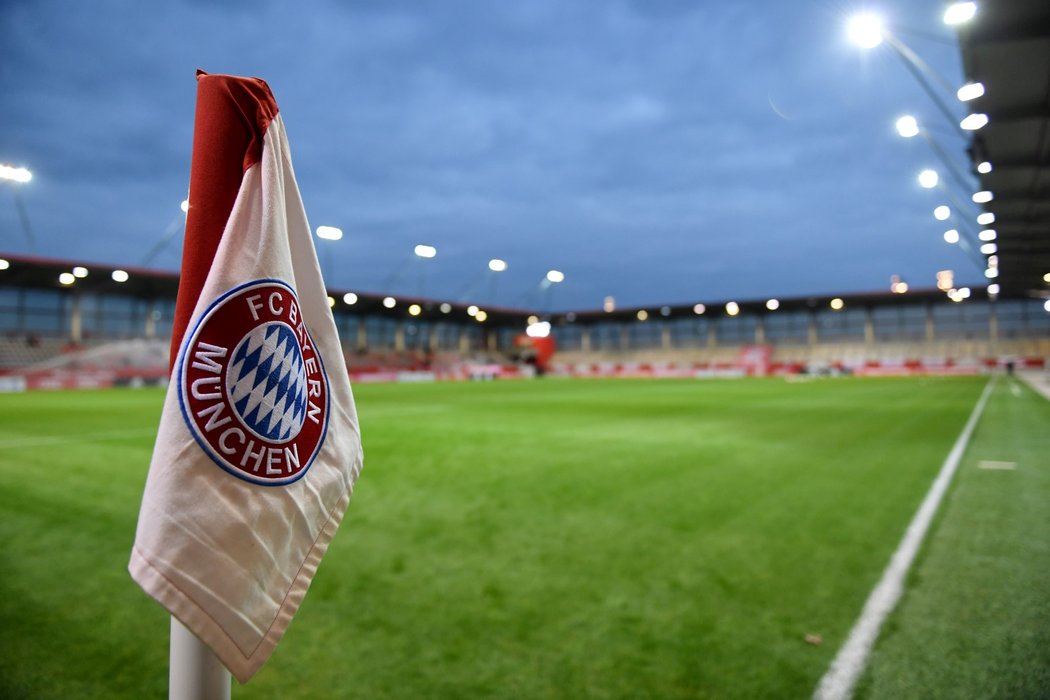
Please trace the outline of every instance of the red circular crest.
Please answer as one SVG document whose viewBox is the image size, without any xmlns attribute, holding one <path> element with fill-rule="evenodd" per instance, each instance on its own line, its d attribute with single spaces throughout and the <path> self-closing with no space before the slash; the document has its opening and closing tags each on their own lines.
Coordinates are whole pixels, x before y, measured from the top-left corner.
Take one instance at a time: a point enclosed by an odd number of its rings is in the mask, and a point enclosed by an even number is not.
<svg viewBox="0 0 1050 700">
<path fill-rule="evenodd" d="M 270 279 L 253 281 L 226 292 L 210 305 L 186 339 L 179 356 L 179 399 L 184 418 L 195 439 L 216 464 L 236 477 L 261 485 L 284 485 L 303 477 L 316 457 L 326 435 L 329 412 L 329 385 L 324 365 L 302 318 L 296 291 L 282 281 Z"/>
</svg>

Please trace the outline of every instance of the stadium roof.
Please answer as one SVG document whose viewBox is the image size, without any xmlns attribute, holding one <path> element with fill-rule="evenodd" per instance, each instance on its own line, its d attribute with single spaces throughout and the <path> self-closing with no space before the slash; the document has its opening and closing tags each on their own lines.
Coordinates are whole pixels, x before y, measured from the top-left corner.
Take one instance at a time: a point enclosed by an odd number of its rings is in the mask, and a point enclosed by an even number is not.
<svg viewBox="0 0 1050 700">
<path fill-rule="evenodd" d="M 966 78 L 985 85 L 985 94 L 971 103 L 975 112 L 988 114 L 989 124 L 974 133 L 970 153 L 974 165 L 988 160 L 993 166 L 991 172 L 978 175 L 983 189 L 993 192 L 995 198 L 984 207 L 995 214 L 994 228 L 998 231 L 999 281 L 1003 295 L 1049 297 L 1050 287 L 1042 277 L 1050 272 L 1050 101 L 1050 3 L 1025 0 L 998 0 L 980 4 L 980 20 L 959 34 Z"/>
</svg>

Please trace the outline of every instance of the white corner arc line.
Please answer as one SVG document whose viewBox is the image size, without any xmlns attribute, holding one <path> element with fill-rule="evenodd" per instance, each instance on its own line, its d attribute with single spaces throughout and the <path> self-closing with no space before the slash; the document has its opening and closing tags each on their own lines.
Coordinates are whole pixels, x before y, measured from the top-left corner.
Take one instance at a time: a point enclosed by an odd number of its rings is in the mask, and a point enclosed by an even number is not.
<svg viewBox="0 0 1050 700">
<path fill-rule="evenodd" d="M 852 691 L 864 668 L 882 625 L 901 597 L 905 577 L 916 555 L 939 505 L 951 481 L 996 382 L 994 377 L 986 386 L 962 431 L 944 462 L 939 473 L 914 516 L 880 580 L 869 596 L 859 617 L 829 668 L 818 684 L 813 696 L 814 700 L 846 700 L 852 696 Z"/>
</svg>

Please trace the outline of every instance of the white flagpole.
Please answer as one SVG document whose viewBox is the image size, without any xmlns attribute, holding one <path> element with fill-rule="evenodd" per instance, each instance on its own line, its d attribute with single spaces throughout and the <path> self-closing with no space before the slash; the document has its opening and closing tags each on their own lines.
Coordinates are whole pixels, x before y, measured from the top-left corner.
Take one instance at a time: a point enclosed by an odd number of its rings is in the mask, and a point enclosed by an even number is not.
<svg viewBox="0 0 1050 700">
<path fill-rule="evenodd" d="M 169 671 L 169 700 L 229 700 L 231 696 L 231 682 L 230 673 L 211 650 L 173 616 L 171 616 Z"/>
</svg>

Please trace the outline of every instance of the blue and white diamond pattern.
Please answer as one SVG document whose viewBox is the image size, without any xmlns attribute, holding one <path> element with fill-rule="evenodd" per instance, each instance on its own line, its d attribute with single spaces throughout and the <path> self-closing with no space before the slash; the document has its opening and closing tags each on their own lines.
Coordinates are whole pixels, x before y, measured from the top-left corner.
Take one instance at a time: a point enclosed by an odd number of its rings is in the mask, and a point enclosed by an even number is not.
<svg viewBox="0 0 1050 700">
<path fill-rule="evenodd" d="M 257 326 L 243 338 L 235 351 L 227 373 L 226 386 L 229 400 L 250 430 L 263 439 L 281 443 L 296 436 L 302 428 L 306 413 L 307 397 L 306 372 L 300 347 L 292 329 L 284 323 L 272 322 Z"/>
</svg>

